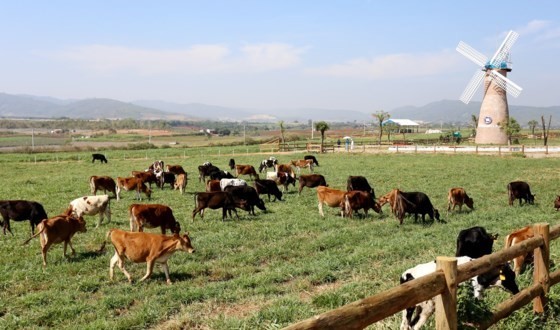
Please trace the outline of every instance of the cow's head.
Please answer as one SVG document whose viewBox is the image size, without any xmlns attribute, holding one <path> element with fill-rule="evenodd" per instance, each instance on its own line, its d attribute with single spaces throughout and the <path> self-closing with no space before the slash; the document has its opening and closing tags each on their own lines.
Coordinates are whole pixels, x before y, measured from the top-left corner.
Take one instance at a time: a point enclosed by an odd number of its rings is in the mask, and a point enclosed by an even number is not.
<svg viewBox="0 0 560 330">
<path fill-rule="evenodd" d="M 71 217 L 77 224 L 77 232 L 81 232 L 83 233 L 87 232 L 85 220 L 81 216 L 79 217 Z"/>
<path fill-rule="evenodd" d="M 266 209 L 265 205 L 264 200 L 259 198 L 256 203 L 255 205 L 260 209 L 264 211 L 266 211 Z"/>
<path fill-rule="evenodd" d="M 529 194 L 531 193 L 527 194 L 527 203 L 532 204 L 534 204 L 534 202 L 536 194 Z"/>
<path fill-rule="evenodd" d="M 554 202 L 554 206 L 557 210 L 557 212 L 560 208 L 560 195 L 557 195 L 557 196 Z"/>
<path fill-rule="evenodd" d="M 488 288 L 495 286 L 500 287 L 513 294 L 516 294 L 520 291 L 515 280 L 515 274 L 507 262 L 504 264 L 499 266 L 492 269 L 487 272 L 473 278 L 472 282 L 474 290 L 474 296 L 478 299 L 482 299 L 483 291 Z"/>
<path fill-rule="evenodd" d="M 468 207 L 473 210 L 474 208 L 474 200 L 471 198 L 470 197 L 466 197 L 465 199 L 465 203 L 467 206 Z"/>
<path fill-rule="evenodd" d="M 434 214 L 434 218 L 439 221 L 440 221 L 440 214 L 438 210 L 434 208 L 433 210 Z"/>
<path fill-rule="evenodd" d="M 267 168 L 267 164 L 266 162 L 268 161 L 264 160 L 263 160 L 259 166 L 259 173 L 263 173 L 261 172 Z"/>
<path fill-rule="evenodd" d="M 382 208 L 380 204 L 374 200 L 373 209 L 376 213 L 380 214 L 384 213 L 382 211 Z"/>
<path fill-rule="evenodd" d="M 178 235 L 180 234 L 175 234 L 174 237 L 178 238 L 180 241 L 181 246 L 181 250 L 185 251 L 189 253 L 194 253 L 195 251 L 194 247 L 192 246 L 190 237 L 188 232 L 181 236 Z"/>
<path fill-rule="evenodd" d="M 170 227 L 171 232 L 175 234 L 179 234 L 181 229 L 180 226 L 179 222 L 175 221 Z"/>
</svg>

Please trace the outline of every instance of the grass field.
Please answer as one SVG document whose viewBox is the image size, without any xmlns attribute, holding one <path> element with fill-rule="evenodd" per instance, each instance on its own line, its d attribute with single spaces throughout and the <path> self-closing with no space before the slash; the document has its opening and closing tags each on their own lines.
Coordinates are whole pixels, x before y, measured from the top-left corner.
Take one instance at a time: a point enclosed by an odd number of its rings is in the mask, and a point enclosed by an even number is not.
<svg viewBox="0 0 560 330">
<path fill-rule="evenodd" d="M 267 212 L 257 211 L 256 217 L 239 210 L 240 220 L 221 221 L 221 210 L 207 210 L 203 221 L 199 216 L 192 223 L 193 193 L 205 189 L 197 179 L 196 166 L 207 160 L 224 169 L 232 155 L 238 164 L 257 164 L 269 155 L 234 153 L 229 149 L 206 149 L 202 152 L 175 153 L 163 149 L 131 152 L 109 151 L 109 164 L 91 163 L 86 154 L 61 153 L 38 162 L 30 161 L 30 155 L 4 154 L 1 159 L 4 174 L 0 188 L 0 199 L 27 199 L 42 202 L 50 217 L 63 212 L 70 200 L 89 193 L 88 179 L 90 175 L 128 176 L 131 170 L 145 169 L 153 160 L 161 158 L 168 164 L 182 164 L 191 178 L 184 196 L 177 191 L 154 189 L 151 202 L 169 205 L 183 228 L 190 232 L 196 254 L 177 253 L 169 260 L 172 286 L 165 285 L 165 276 L 157 265 L 153 277 L 146 282 L 129 284 L 117 268 L 115 281 L 108 280 L 108 264 L 113 252 L 112 246 L 105 254 L 96 254 L 109 228 L 128 228 L 127 206 L 134 202 L 134 194 L 125 192 L 121 201 L 111 203 L 113 222 L 94 229 L 96 218 L 86 217 L 89 232 L 76 235 L 73 240 L 77 255 L 66 261 L 62 256 L 62 245 L 56 245 L 49 251 L 47 268 L 43 271 L 38 238 L 25 247 L 20 244 L 31 234 L 28 222 L 11 222 L 15 236 L 2 236 L 2 261 L 0 265 L 0 328 L 115 329 L 149 328 L 222 329 L 272 329 L 281 327 L 374 294 L 397 285 L 402 270 L 442 255 L 454 255 L 456 235 L 462 229 L 477 225 L 486 227 L 489 232 L 501 234 L 494 250 L 503 248 L 503 239 L 511 231 L 531 223 L 548 222 L 552 225 L 558 224 L 558 215 L 551 205 L 558 191 L 557 159 L 506 158 L 468 155 L 396 155 L 330 154 L 317 156 L 320 164 L 316 172 L 325 175 L 330 187 L 345 189 L 347 175 L 366 175 L 379 197 L 393 188 L 427 193 L 446 221 L 423 225 L 408 217 L 400 228 L 386 207 L 384 215 L 371 214 L 366 218 L 341 219 L 337 210 L 327 208 L 325 219 L 318 216 L 316 191 L 305 188 L 300 197 L 292 187 L 284 202 L 266 202 Z M 559 329 L 560 288 L 552 288 L 550 316 L 544 323 L 534 318 L 530 305 L 499 324 L 498 329 Z M 536 196 L 536 206 L 507 206 L 506 184 L 515 180 L 527 180 Z M 445 214 L 447 189 L 462 185 L 475 201 L 475 211 Z M 374 329 L 397 329 L 402 317 L 398 314 L 370 327 Z M 496 289 L 487 292 L 486 301 L 492 306 L 510 295 Z M 136 281 L 145 274 L 145 265 L 127 265 Z M 518 278 L 519 287 L 526 287 L 533 279 L 530 271 Z M 558 263 L 560 244 L 554 241 L 551 245 L 551 259 Z M 283 163 L 303 156 L 296 155 L 275 155 Z"/>
</svg>

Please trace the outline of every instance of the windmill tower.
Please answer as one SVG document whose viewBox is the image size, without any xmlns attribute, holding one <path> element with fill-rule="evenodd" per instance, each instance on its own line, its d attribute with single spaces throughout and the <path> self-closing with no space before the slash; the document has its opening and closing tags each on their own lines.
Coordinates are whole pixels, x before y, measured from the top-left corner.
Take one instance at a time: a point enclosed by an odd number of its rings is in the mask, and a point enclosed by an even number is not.
<svg viewBox="0 0 560 330">
<path fill-rule="evenodd" d="M 484 79 L 484 95 L 479 116 L 475 142 L 478 144 L 503 144 L 507 143 L 507 136 L 505 130 L 501 127 L 509 121 L 509 112 L 506 92 L 517 98 L 523 89 L 507 78 L 507 73 L 511 71 L 509 64 L 509 52 L 512 46 L 519 36 L 516 32 L 510 31 L 492 58 L 488 61 L 487 57 L 477 51 L 465 43 L 461 41 L 456 49 L 460 53 L 482 68 L 477 70 L 461 96 L 460 100 L 468 104 L 481 83 Z"/>
</svg>

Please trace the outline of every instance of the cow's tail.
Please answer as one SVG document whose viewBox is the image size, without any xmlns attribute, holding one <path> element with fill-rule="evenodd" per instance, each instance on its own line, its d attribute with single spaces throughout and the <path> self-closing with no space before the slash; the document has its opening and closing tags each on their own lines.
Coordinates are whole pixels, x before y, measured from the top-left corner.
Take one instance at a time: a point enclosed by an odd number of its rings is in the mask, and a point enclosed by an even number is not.
<svg viewBox="0 0 560 330">
<path fill-rule="evenodd" d="M 504 248 L 506 248 L 511 247 L 513 238 L 512 235 L 507 235 L 505 239 L 505 244 Z"/>
<path fill-rule="evenodd" d="M 351 210 L 351 205 L 349 199 L 348 194 L 345 194 L 344 197 L 345 201 L 344 202 L 344 210 L 342 210 L 343 214 L 346 214 L 347 216 L 351 216 L 352 208 Z"/>
<path fill-rule="evenodd" d="M 133 214 L 133 208 L 137 205 L 135 204 L 131 204 L 128 208 L 128 212 L 130 225 L 130 229 L 131 231 L 135 231 L 136 228 L 135 223 L 135 218 Z M 108 235 L 110 234 L 109 232 Z"/>
<path fill-rule="evenodd" d="M 67 216 L 71 216 L 73 211 L 73 207 L 72 204 L 70 204 L 63 214 Z"/>
<path fill-rule="evenodd" d="M 195 209 L 199 208 L 198 207 L 198 197 L 197 199 L 198 193 L 196 193 L 192 196 L 194 196 L 194 199 Z"/>
<path fill-rule="evenodd" d="M 22 245 L 26 245 L 27 244 L 34 238 L 38 236 L 42 233 L 44 232 L 46 226 L 44 222 L 46 221 L 46 219 L 41 222 L 41 229 L 35 234 L 29 238 L 24 242 L 23 241 Z"/>
<path fill-rule="evenodd" d="M 94 176 L 90 176 L 90 179 L 89 180 L 91 193 L 94 194 L 95 189 Z"/>
</svg>

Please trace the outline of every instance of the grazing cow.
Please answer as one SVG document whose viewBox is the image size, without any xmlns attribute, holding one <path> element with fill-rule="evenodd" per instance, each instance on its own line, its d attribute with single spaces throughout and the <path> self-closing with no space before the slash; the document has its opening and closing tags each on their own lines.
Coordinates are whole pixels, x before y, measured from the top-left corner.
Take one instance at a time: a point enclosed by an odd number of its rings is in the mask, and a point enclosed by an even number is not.
<svg viewBox="0 0 560 330">
<path fill-rule="evenodd" d="M 343 218 L 345 213 L 344 210 L 345 205 L 344 200 L 346 193 L 345 191 L 329 188 L 325 186 L 318 186 L 317 189 L 317 193 L 319 214 L 324 218 L 323 204 L 327 205 L 331 207 L 341 207 L 341 215 Z"/>
<path fill-rule="evenodd" d="M 313 169 L 314 165 L 312 160 L 291 160 L 291 165 L 295 167 L 298 174 L 300 173 L 302 167 L 303 168 L 309 168 L 311 173 L 313 173 Z"/>
<path fill-rule="evenodd" d="M 374 197 L 368 192 L 357 190 L 346 192 L 344 202 L 344 209 L 347 215 L 351 218 L 353 217 L 353 212 L 357 212 L 361 209 L 364 209 L 365 216 L 367 216 L 369 209 L 373 209 L 376 213 L 380 214 L 382 213 L 380 204 L 376 201 Z"/>
<path fill-rule="evenodd" d="M 516 231 L 509 234 L 505 239 L 505 244 L 504 248 L 508 248 L 514 245 L 519 244 L 524 241 L 530 238 L 534 237 L 533 227 L 529 226 L 520 229 Z M 527 254 L 519 256 L 514 258 L 513 261 L 515 273 L 519 275 L 524 269 L 525 260 L 533 260 L 533 253 L 532 251 Z"/>
<path fill-rule="evenodd" d="M 239 217 L 235 208 L 236 206 L 233 197 L 230 192 L 219 191 L 217 192 L 201 192 L 195 193 L 194 197 L 195 201 L 195 208 L 192 213 L 192 217 L 193 221 L 197 213 L 200 213 L 201 218 L 203 218 L 205 208 L 215 209 L 222 208 L 222 221 L 226 219 L 227 211 L 230 211 L 230 218 L 231 216 L 231 211 L 233 211 L 239 220 Z"/>
<path fill-rule="evenodd" d="M 560 195 L 557 195 L 557 196 L 554 202 L 554 208 L 556 208 L 557 212 L 560 208 Z"/>
<path fill-rule="evenodd" d="M 282 191 L 288 191 L 288 188 L 291 183 L 295 188 L 295 185 L 296 179 L 287 172 L 268 172 L 271 173 L 275 173 L 277 177 L 273 180 L 275 181 L 277 185 L 282 186 Z"/>
<path fill-rule="evenodd" d="M 406 213 L 413 214 L 415 215 L 415 222 L 417 222 L 418 214 L 422 214 L 422 222 L 425 222 L 425 215 L 428 214 L 431 220 L 440 220 L 440 215 L 438 210 L 434 208 L 429 198 L 425 193 L 419 192 L 403 192 L 397 189 L 395 189 L 387 194 L 379 198 L 379 203 L 381 207 L 388 202 L 390 203 L 392 212 L 397 218 L 401 226 Z"/>
<path fill-rule="evenodd" d="M 82 219 L 84 218 L 64 215 L 59 215 L 52 218 L 43 220 L 37 227 L 38 233 L 26 240 L 23 244 L 27 244 L 32 239 L 40 235 L 41 251 L 42 252 L 43 266 L 46 267 L 47 263 L 47 252 L 52 244 L 64 243 L 63 252 L 64 257 L 66 257 L 67 244 L 69 245 L 74 256 L 75 251 L 71 243 L 71 238 L 78 232 L 86 233 L 86 222 Z"/>
<path fill-rule="evenodd" d="M 227 186 L 246 186 L 247 184 L 245 180 L 241 179 L 221 179 L 220 182 L 220 187 L 223 192 Z"/>
<path fill-rule="evenodd" d="M 107 234 L 107 238 L 111 237 L 111 241 L 115 249 L 115 253 L 110 262 L 110 279 L 113 280 L 114 274 L 114 268 L 116 264 L 125 275 L 129 282 L 133 282 L 131 276 L 126 270 L 124 266 L 125 257 L 129 260 L 135 263 L 147 263 L 147 274 L 139 280 L 144 281 L 152 274 L 155 263 L 160 263 L 165 273 L 167 284 L 171 284 L 167 260 L 177 251 L 184 251 L 190 253 L 195 253 L 188 232 L 181 236 L 177 233 L 172 236 L 139 232 L 128 232 L 117 229 L 112 229 Z"/>
<path fill-rule="evenodd" d="M 470 279 L 470 284 L 473 289 L 475 298 L 479 300 L 483 298 L 483 291 L 491 287 L 500 287 L 513 294 L 517 294 L 519 290 L 515 280 L 515 274 L 511 269 L 507 263 L 493 268 L 485 273 L 474 277 Z M 401 326 L 400 329 L 420 329 L 435 310 L 435 297 L 403 310 Z M 418 265 L 403 272 L 400 278 L 400 283 L 402 284 L 412 280 L 432 273 L 436 271 L 436 261 Z M 457 264 L 460 265 L 470 262 L 472 258 L 464 256 L 457 258 Z"/>
<path fill-rule="evenodd" d="M 158 171 L 160 172 L 156 172 L 156 176 L 158 179 L 158 185 L 162 190 L 167 182 L 170 186 L 170 189 L 174 189 L 176 178 L 175 174 L 168 172 Z"/>
<path fill-rule="evenodd" d="M 299 189 L 298 194 L 300 194 L 304 186 L 305 187 L 314 188 L 320 186 L 328 186 L 325 179 L 323 175 L 317 174 L 311 174 L 307 175 L 301 175 L 299 178 Z"/>
<path fill-rule="evenodd" d="M 534 204 L 534 197 L 536 196 L 531 194 L 530 188 L 527 182 L 519 181 L 510 182 L 507 186 L 509 199 L 509 205 L 512 206 L 515 199 L 519 199 L 519 205 L 523 204 L 522 203 L 522 198 L 526 204 Z"/>
<path fill-rule="evenodd" d="M 231 170 L 234 170 L 235 169 L 235 165 L 236 165 L 235 161 L 232 157 L 232 159 L 230 159 L 228 165 Z"/>
<path fill-rule="evenodd" d="M 220 180 L 208 180 L 206 183 L 206 192 L 211 192 L 222 191 L 221 187 L 220 186 Z"/>
<path fill-rule="evenodd" d="M 141 182 L 147 183 L 150 189 L 151 189 L 151 184 L 153 183 L 157 185 L 159 181 L 159 180 L 157 176 L 154 172 L 150 171 L 132 171 L 131 174 L 134 177 L 138 178 L 143 181 Z"/>
<path fill-rule="evenodd" d="M 95 196 L 98 190 L 103 190 L 106 195 L 107 193 L 108 192 L 112 192 L 115 198 L 116 196 L 116 185 L 114 179 L 108 176 L 92 176 L 89 178 L 91 193 Z"/>
<path fill-rule="evenodd" d="M 106 157 L 105 156 L 105 155 L 98 153 L 93 153 L 92 156 L 92 163 L 96 162 L 95 161 L 95 160 L 99 160 L 102 163 L 106 163 L 108 162 Z"/>
<path fill-rule="evenodd" d="M 235 165 L 236 175 L 238 177 L 241 175 L 249 175 L 250 178 L 259 179 L 259 175 L 256 173 L 255 168 L 251 165 Z"/>
<path fill-rule="evenodd" d="M 315 166 L 319 166 L 319 164 L 315 156 L 311 155 L 305 155 L 304 158 L 304 160 L 311 160 Z"/>
<path fill-rule="evenodd" d="M 474 203 L 473 199 L 469 197 L 464 189 L 459 187 L 449 189 L 448 198 L 448 211 L 451 211 L 451 205 L 454 212 L 456 206 L 459 205 L 459 212 L 461 212 L 463 204 L 466 204 L 472 211 L 474 208 Z"/>
<path fill-rule="evenodd" d="M 169 172 L 175 174 L 173 175 L 186 174 L 186 173 L 181 165 L 167 165 L 166 168 L 166 172 Z"/>
<path fill-rule="evenodd" d="M 117 190 L 116 188 L 117 201 L 120 200 L 120 191 L 123 190 L 128 191 L 132 191 L 132 190 L 136 191 L 136 199 L 141 201 L 141 197 L 140 193 L 143 192 L 149 200 L 151 197 L 151 189 L 146 186 L 141 179 L 134 177 L 122 178 L 124 177 L 117 177 Z"/>
<path fill-rule="evenodd" d="M 35 226 L 41 223 L 42 220 L 48 218 L 43 206 L 39 203 L 34 201 L 20 200 L 0 200 L 0 213 L 3 219 L 3 232 L 6 236 L 6 229 L 13 235 L 10 225 L 10 219 L 17 221 L 30 220 L 31 234 L 34 235 Z"/>
<path fill-rule="evenodd" d="M 220 171 L 218 167 L 215 166 L 208 162 L 198 166 L 199 176 L 199 182 L 204 182 L 206 181 L 206 177 L 210 175 L 210 173 L 217 171 Z"/>
<path fill-rule="evenodd" d="M 97 223 L 96 228 L 103 222 L 105 215 L 109 223 L 111 221 L 110 200 L 108 195 L 100 195 L 98 196 L 85 196 L 77 198 L 70 202 L 68 207 L 66 211 L 65 210 L 65 215 L 69 216 L 73 215 L 78 218 L 82 217 L 85 215 L 94 215 L 99 214 L 99 218 Z"/>
<path fill-rule="evenodd" d="M 351 191 L 356 190 L 362 191 L 370 193 L 373 199 L 376 199 L 374 190 L 370 185 L 366 178 L 362 176 L 349 176 L 347 180 L 347 191 Z"/>
<path fill-rule="evenodd" d="M 285 172 L 287 173 L 294 178 L 296 178 L 296 176 L 291 164 L 291 163 L 287 164 L 279 164 L 275 165 L 275 171 L 278 172 Z"/>
<path fill-rule="evenodd" d="M 169 229 L 172 233 L 179 234 L 180 232 L 180 225 L 176 220 L 170 207 L 159 204 L 131 204 L 128 209 L 130 224 L 130 231 L 136 231 L 143 232 L 144 227 L 147 228 L 152 228 L 161 227 L 161 234 L 166 234 L 166 229 Z"/>
<path fill-rule="evenodd" d="M 265 203 L 259 196 L 257 192 L 254 187 L 248 186 L 226 186 L 224 190 L 225 192 L 229 192 L 233 197 L 235 207 L 243 209 L 249 212 L 250 214 L 255 215 L 254 207 L 256 206 L 263 211 L 266 211 Z"/>
<path fill-rule="evenodd" d="M 475 226 L 467 229 L 461 230 L 457 238 L 457 243 L 456 256 L 467 256 L 473 258 L 478 258 L 492 253 L 493 244 L 499 234 L 492 235 L 488 234 L 485 228 L 479 226 Z"/>
<path fill-rule="evenodd" d="M 188 178 L 186 173 L 184 174 L 178 174 L 176 177 L 175 183 L 174 184 L 174 188 L 175 190 L 179 189 L 181 194 L 183 194 L 187 184 Z"/>
<path fill-rule="evenodd" d="M 271 193 L 275 198 L 275 202 L 277 200 L 281 201 L 282 199 L 282 193 L 278 188 L 277 184 L 274 180 L 266 179 L 258 179 L 254 181 L 254 187 L 259 195 L 263 194 L 267 194 L 268 196 L 268 200 L 270 203 L 270 197 Z"/>
<path fill-rule="evenodd" d="M 209 174 L 210 179 L 214 180 L 229 179 L 236 178 L 231 173 L 227 171 L 218 170 L 210 173 Z"/>
<path fill-rule="evenodd" d="M 158 161 L 155 161 L 149 166 L 148 171 L 155 172 L 159 171 L 163 171 L 164 169 L 164 161 L 160 160 L 156 160 Z"/>
<path fill-rule="evenodd" d="M 262 160 L 259 166 L 259 173 L 260 173 L 264 172 L 262 171 L 268 168 L 274 168 L 278 163 L 277 159 L 274 157 L 269 157 L 269 159 Z"/>
</svg>

